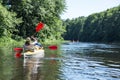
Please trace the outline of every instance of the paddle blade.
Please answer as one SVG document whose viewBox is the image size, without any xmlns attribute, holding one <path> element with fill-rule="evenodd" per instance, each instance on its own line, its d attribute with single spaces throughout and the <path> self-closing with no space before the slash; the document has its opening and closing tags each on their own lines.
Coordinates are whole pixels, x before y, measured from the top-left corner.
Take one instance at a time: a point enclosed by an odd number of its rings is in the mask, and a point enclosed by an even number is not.
<svg viewBox="0 0 120 80">
<path fill-rule="evenodd" d="M 52 50 L 57 50 L 57 46 L 56 45 L 52 45 L 52 46 L 47 47 Z"/>
<path fill-rule="evenodd" d="M 21 56 L 21 53 L 16 53 L 15 56 L 17 58 L 21 58 L 22 54 Z"/>
<path fill-rule="evenodd" d="M 36 32 L 39 32 L 44 26 L 45 25 L 41 22 L 37 24 L 39 25 L 36 26 Z"/>
<path fill-rule="evenodd" d="M 20 48 L 14 48 L 14 51 L 22 51 L 24 49 Z"/>
</svg>

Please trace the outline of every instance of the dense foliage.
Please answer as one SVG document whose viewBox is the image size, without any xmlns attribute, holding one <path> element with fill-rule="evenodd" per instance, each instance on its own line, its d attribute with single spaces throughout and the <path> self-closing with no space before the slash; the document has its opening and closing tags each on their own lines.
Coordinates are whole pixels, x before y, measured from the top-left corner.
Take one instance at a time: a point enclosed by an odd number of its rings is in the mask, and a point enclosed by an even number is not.
<svg viewBox="0 0 120 80">
<path fill-rule="evenodd" d="M 86 17 L 83 16 L 72 20 L 68 19 L 64 21 L 62 21 L 60 17 L 60 16 L 65 9 L 66 7 L 65 0 L 0 0 L 0 38 L 5 37 L 13 38 L 14 39 L 18 40 L 21 38 L 25 38 L 29 36 L 31 36 L 35 33 L 35 29 L 36 25 L 40 22 L 43 22 L 45 25 L 43 29 L 36 34 L 36 35 L 41 41 L 45 41 L 62 39 L 62 35 L 63 36 L 65 40 L 71 40 L 88 41 L 107 42 L 120 42 L 120 18 L 120 6 L 109 9 L 105 11 L 99 13 L 95 13 Z"/>
<path fill-rule="evenodd" d="M 73 20 L 67 19 L 64 24 L 66 27 L 66 31 L 64 35 L 63 36 L 65 40 L 79 40 L 80 37 L 82 32 L 83 32 L 83 28 L 84 22 L 86 18 L 84 17 L 78 17 L 80 18 L 72 19 Z"/>
<path fill-rule="evenodd" d="M 116 7 L 113 8 L 109 9 L 108 9 L 105 11 L 98 13 L 93 14 L 88 16 L 89 17 L 84 18 L 86 17 L 81 17 L 74 19 L 71 20 L 67 19 L 64 24 L 66 25 L 66 29 L 67 31 L 64 35 L 64 39 L 71 40 L 87 41 L 91 41 L 104 42 L 120 42 L 120 6 Z"/>
<path fill-rule="evenodd" d="M 65 4 L 64 0 L 21 0 L 23 1 L 18 0 L 12 0 L 12 5 L 11 10 L 15 11 L 18 15 L 18 17 L 22 17 L 23 21 L 24 22 L 20 25 L 21 27 L 22 28 L 18 28 L 19 32 L 19 35 L 25 37 L 33 35 L 35 33 L 34 31 L 36 26 L 40 21 L 46 24 L 43 30 L 39 32 L 38 37 L 40 37 L 43 41 L 47 39 L 52 39 L 50 40 L 58 39 L 62 38 L 61 35 L 64 31 L 64 27 L 62 25 L 62 21 L 60 19 L 60 15 L 64 9 L 65 5 Z M 19 1 L 19 3 L 17 2 Z"/>
<path fill-rule="evenodd" d="M 37 37 L 41 39 L 40 40 L 44 41 L 48 39 L 49 40 L 53 40 L 62 39 L 61 35 L 65 32 L 65 28 L 62 23 L 62 19 L 61 21 L 60 16 L 61 15 L 65 8 L 65 0 L 1 0 L 2 5 L 3 5 L 7 8 L 6 11 L 8 10 L 10 12 L 15 12 L 17 14 L 16 19 L 18 18 L 22 18 L 22 23 L 20 23 L 22 24 L 11 26 L 15 29 L 13 30 L 12 34 L 13 34 L 12 38 L 14 38 L 15 40 L 15 38 L 20 36 L 24 38 L 29 37 L 27 36 L 31 36 L 35 33 L 35 29 L 36 25 L 40 22 L 43 22 L 45 25 L 44 29 L 43 29 L 36 34 Z M 19 22 L 13 19 L 10 20 L 12 21 L 14 21 Z M 13 23 L 9 21 L 10 25 L 11 24 Z M 3 27 L 4 27 L 1 23 L 0 24 Z M 9 14 L 12 15 L 12 14 L 13 13 Z M 14 31 L 14 30 L 18 30 L 16 31 Z M 1 10 L 3 10 L 2 8 Z"/>
<path fill-rule="evenodd" d="M 16 14 L 7 10 L 6 8 L 1 5 L 1 2 L 0 5 L 0 37 L 4 36 L 9 37 L 11 37 L 13 32 L 16 31 L 15 26 L 19 24 L 20 22 L 21 24 L 21 19 L 20 18 L 16 18 Z"/>
</svg>

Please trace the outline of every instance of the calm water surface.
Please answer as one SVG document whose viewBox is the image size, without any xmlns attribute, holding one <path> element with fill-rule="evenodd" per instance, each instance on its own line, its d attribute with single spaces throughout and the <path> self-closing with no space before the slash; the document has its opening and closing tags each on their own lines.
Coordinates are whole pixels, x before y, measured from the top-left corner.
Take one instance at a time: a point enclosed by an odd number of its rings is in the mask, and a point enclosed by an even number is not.
<svg viewBox="0 0 120 80">
<path fill-rule="evenodd" d="M 54 51 L 47 48 L 45 50 L 45 57 L 43 58 L 31 58 L 26 60 L 26 61 L 22 58 L 18 59 L 14 58 L 14 53 L 12 50 L 5 48 L 7 49 L 4 49 L 0 48 L 0 54 L 1 52 L 0 61 L 0 80 L 120 80 L 120 45 L 116 44 L 106 44 L 90 43 L 86 43 L 76 42 L 74 43 L 66 43 L 59 46 L 59 49 Z M 10 55 L 5 55 L 7 54 L 12 54 Z"/>
</svg>

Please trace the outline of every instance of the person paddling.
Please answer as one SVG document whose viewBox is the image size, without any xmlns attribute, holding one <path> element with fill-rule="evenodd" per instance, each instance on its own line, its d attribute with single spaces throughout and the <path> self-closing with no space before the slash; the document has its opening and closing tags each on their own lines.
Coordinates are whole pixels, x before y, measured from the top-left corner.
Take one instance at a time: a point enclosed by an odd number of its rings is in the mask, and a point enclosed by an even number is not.
<svg viewBox="0 0 120 80">
<path fill-rule="evenodd" d="M 36 38 L 33 36 L 31 36 L 32 43 L 31 44 L 35 45 L 33 46 L 38 46 L 40 49 L 43 48 L 41 44 L 41 43 L 38 42 L 37 38 Z"/>
<path fill-rule="evenodd" d="M 28 37 L 26 40 L 26 41 L 23 47 L 25 52 L 28 51 L 34 51 L 34 46 L 35 45 L 31 44 L 31 39 Z"/>
</svg>

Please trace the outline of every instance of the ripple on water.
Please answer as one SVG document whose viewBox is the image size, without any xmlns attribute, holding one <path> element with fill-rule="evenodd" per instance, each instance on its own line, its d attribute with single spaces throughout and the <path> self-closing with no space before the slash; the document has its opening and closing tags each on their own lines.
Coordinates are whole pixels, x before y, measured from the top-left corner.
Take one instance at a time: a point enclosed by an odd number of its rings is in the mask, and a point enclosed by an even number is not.
<svg viewBox="0 0 120 80">
<path fill-rule="evenodd" d="M 61 77 L 64 80 L 120 80 L 120 62 L 117 55 L 120 53 L 119 48 L 120 50 L 120 46 L 108 44 L 104 44 L 90 43 L 73 43 L 66 45 L 62 45 L 62 50 L 64 54 L 62 55 L 64 58 L 62 62 L 62 64 L 60 70 L 62 72 Z M 116 61 L 113 60 L 116 59 Z"/>
<path fill-rule="evenodd" d="M 120 76 L 119 78 L 120 74 L 120 69 L 112 68 L 108 67 L 110 66 L 103 65 L 101 65 L 105 63 L 101 61 L 103 60 L 98 59 L 97 61 L 97 58 L 93 58 L 79 57 L 79 58 L 75 56 L 72 54 L 72 59 L 70 55 L 67 56 L 67 58 L 64 58 L 63 63 L 61 69 L 61 70 L 63 74 L 61 75 L 64 75 L 65 80 L 79 80 L 77 79 L 84 80 L 119 80 Z M 115 67 L 117 65 L 111 65 Z"/>
</svg>

